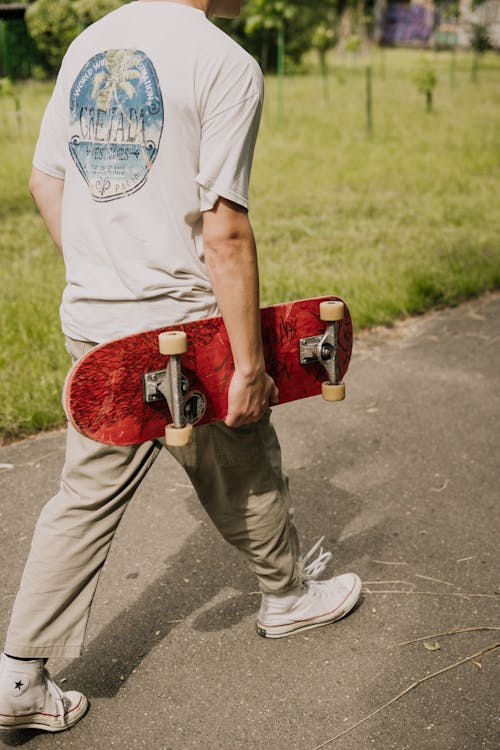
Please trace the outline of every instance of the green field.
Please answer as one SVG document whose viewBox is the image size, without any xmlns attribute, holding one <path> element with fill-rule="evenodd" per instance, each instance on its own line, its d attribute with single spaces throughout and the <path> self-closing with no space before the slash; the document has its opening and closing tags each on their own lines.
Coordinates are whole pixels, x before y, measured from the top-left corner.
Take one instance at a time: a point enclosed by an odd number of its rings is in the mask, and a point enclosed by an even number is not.
<svg viewBox="0 0 500 750">
<path fill-rule="evenodd" d="M 332 57 L 328 101 L 324 97 L 321 77 L 313 73 L 284 80 L 284 117 L 278 118 L 276 78 L 267 80 L 265 108 L 253 175 L 251 216 L 258 242 L 264 303 L 334 292 L 348 301 L 358 328 L 385 322 L 441 304 L 452 304 L 500 285 L 500 57 L 491 53 L 482 58 L 477 84 L 470 80 L 471 55 L 458 55 L 453 86 L 450 75 L 450 52 L 431 56 L 439 77 L 432 114 L 426 113 L 424 99 L 411 79 L 421 52 L 397 50 L 373 53 L 373 134 L 367 135 L 365 113 L 365 68 L 370 58 L 344 59 Z M 64 281 L 63 267 L 34 209 L 26 188 L 39 120 L 51 88 L 50 84 L 28 83 L 18 88 L 23 118 L 18 122 L 11 98 L 0 99 L 0 243 L 0 325 L 2 345 L 0 352 L 0 435 L 7 439 L 61 424 L 60 389 L 68 363 L 59 329 L 58 308 Z"/>
</svg>

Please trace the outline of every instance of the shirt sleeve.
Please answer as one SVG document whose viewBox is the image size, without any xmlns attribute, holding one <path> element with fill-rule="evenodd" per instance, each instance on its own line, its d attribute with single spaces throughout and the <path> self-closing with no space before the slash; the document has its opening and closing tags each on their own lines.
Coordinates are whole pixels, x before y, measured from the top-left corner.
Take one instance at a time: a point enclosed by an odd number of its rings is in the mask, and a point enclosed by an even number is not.
<svg viewBox="0 0 500 750">
<path fill-rule="evenodd" d="M 226 97 L 219 99 L 217 111 L 209 115 L 202 123 L 199 170 L 196 180 L 200 187 L 200 195 L 201 211 L 211 210 L 220 196 L 232 201 L 248 209 L 248 194 L 250 175 L 254 152 L 261 116 L 263 100 L 262 73 L 252 68 L 244 85 L 238 87 L 238 97 L 234 96 L 234 87 L 230 88 Z"/>
<path fill-rule="evenodd" d="M 33 165 L 47 175 L 61 179 L 65 177 L 68 152 L 68 135 L 69 103 L 64 96 L 62 79 L 62 75 L 60 72 L 50 100 L 47 106 L 41 122 L 39 137 L 37 142 L 33 159 Z"/>
</svg>

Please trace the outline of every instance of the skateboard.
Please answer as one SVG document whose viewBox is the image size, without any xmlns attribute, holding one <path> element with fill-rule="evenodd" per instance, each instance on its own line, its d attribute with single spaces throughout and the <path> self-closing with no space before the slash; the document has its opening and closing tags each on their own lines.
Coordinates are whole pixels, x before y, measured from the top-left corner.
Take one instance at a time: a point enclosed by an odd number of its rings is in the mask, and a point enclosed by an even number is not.
<svg viewBox="0 0 500 750">
<path fill-rule="evenodd" d="M 65 386 L 64 404 L 68 418 L 78 431 L 97 442 L 113 445 L 131 445 L 165 436 L 168 445 L 184 445 L 191 441 L 193 427 L 225 418 L 227 411 L 227 394 L 234 368 L 227 332 L 222 317 L 213 317 L 135 334 L 98 345 L 82 357 L 70 371 Z M 266 370 L 279 388 L 279 404 L 321 394 L 326 401 L 340 401 L 346 396 L 342 380 L 348 368 L 352 347 L 352 322 L 347 306 L 340 298 L 332 296 L 283 303 L 261 309 L 262 333 Z"/>
</svg>

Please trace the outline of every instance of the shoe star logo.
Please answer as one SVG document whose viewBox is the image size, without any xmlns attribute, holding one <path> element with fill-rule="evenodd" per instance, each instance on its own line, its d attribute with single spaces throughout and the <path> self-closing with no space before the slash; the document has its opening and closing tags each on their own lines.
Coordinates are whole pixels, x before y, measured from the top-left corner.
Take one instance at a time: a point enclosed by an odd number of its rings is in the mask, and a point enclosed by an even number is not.
<svg viewBox="0 0 500 750">
<path fill-rule="evenodd" d="M 25 684 L 21 681 L 15 683 L 15 688 L 13 689 L 21 691 L 20 690 L 24 685 Z"/>
</svg>

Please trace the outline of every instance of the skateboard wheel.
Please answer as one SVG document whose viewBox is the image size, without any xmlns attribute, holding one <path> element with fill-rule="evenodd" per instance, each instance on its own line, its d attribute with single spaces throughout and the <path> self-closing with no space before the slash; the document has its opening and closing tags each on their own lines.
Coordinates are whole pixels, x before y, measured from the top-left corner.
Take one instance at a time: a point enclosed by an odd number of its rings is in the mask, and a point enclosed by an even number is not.
<svg viewBox="0 0 500 750">
<path fill-rule="evenodd" d="M 166 444 L 171 447 L 182 447 L 190 444 L 193 439 L 193 427 L 191 424 L 187 424 L 183 427 L 179 428 L 175 428 L 173 424 L 168 424 L 165 429 L 165 434 Z"/>
<path fill-rule="evenodd" d="M 340 401 L 345 399 L 345 385 L 343 382 L 338 384 L 331 384 L 328 382 L 322 382 L 322 396 L 323 400 L 331 402 Z"/>
<path fill-rule="evenodd" d="M 341 320 L 344 318 L 344 303 L 339 300 L 328 300 L 320 303 L 320 320 L 327 322 L 331 322 Z"/>
<path fill-rule="evenodd" d="M 159 349 L 161 354 L 166 355 L 177 355 L 185 353 L 187 350 L 187 337 L 185 333 L 186 332 L 174 330 L 160 333 L 158 338 L 159 342 Z"/>
</svg>

